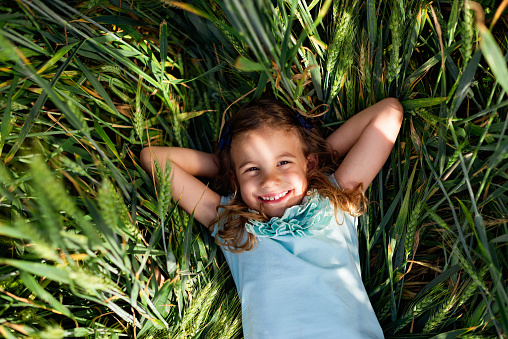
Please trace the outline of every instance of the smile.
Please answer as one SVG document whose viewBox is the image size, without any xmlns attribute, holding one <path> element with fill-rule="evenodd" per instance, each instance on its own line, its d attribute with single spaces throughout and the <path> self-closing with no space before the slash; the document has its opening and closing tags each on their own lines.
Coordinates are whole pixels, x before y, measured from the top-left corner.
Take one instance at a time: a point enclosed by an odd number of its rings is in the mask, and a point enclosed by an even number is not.
<svg viewBox="0 0 508 339">
<path fill-rule="evenodd" d="M 291 190 L 287 190 L 289 191 L 283 192 L 282 193 L 272 196 L 259 196 L 259 199 L 263 201 L 276 201 L 280 200 L 285 197 L 285 196 L 291 192 Z"/>
</svg>

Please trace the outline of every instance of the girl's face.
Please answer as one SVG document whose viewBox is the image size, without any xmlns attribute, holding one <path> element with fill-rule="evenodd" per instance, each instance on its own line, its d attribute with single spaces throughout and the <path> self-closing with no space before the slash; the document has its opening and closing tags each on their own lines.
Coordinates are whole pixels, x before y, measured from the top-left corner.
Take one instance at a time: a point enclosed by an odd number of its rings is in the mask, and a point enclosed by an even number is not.
<svg viewBox="0 0 508 339">
<path fill-rule="evenodd" d="M 287 208 L 295 205 L 300 204 L 307 191 L 307 170 L 317 165 L 317 156 L 304 157 L 302 143 L 297 133 L 293 130 L 276 129 L 269 127 L 265 127 L 248 132 L 233 141 L 231 148 L 231 154 L 235 170 L 235 174 L 239 184 L 242 198 L 249 208 L 259 211 L 263 203 L 265 214 L 270 217 L 281 217 Z"/>
</svg>

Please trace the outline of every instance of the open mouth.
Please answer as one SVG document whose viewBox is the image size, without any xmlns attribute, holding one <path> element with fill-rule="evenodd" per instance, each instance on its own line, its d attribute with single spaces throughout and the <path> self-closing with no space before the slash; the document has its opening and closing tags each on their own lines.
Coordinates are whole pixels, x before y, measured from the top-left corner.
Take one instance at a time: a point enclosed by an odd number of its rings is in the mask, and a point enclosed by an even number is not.
<svg viewBox="0 0 508 339">
<path fill-rule="evenodd" d="M 258 197 L 261 201 L 266 202 L 276 202 L 283 199 L 286 196 L 292 191 L 290 190 L 283 192 L 276 195 L 268 196 L 260 196 Z"/>
</svg>

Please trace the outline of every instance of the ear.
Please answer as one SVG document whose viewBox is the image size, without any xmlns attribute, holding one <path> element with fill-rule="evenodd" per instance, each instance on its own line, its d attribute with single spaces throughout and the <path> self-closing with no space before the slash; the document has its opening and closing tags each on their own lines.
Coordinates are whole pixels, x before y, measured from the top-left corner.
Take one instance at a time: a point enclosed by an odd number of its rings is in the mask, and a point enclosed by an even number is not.
<svg viewBox="0 0 508 339">
<path fill-rule="evenodd" d="M 237 183 L 237 180 L 235 172 L 233 170 L 229 170 L 228 172 L 228 176 L 231 182 L 233 182 Z"/>
<path fill-rule="evenodd" d="M 316 169 L 317 169 L 318 165 L 318 156 L 315 154 L 310 154 L 307 158 L 307 170 L 310 171 Z"/>
<path fill-rule="evenodd" d="M 237 178 L 235 171 L 231 170 L 229 170 L 228 173 L 228 177 L 231 183 L 232 183 L 231 185 L 233 189 L 238 189 L 239 187 L 238 181 Z"/>
</svg>

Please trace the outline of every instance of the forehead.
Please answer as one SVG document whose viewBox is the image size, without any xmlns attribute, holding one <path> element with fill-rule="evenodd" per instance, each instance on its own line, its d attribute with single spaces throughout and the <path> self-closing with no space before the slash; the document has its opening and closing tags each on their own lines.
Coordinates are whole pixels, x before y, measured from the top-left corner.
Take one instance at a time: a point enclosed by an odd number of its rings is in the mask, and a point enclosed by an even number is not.
<svg viewBox="0 0 508 339">
<path fill-rule="evenodd" d="M 302 142 L 299 135 L 295 129 L 289 128 L 274 128 L 266 126 L 262 128 L 247 132 L 235 137 L 231 145 L 231 154 L 234 165 L 237 166 L 246 161 L 262 161 L 267 160 L 271 157 L 276 157 L 281 155 L 304 156 L 303 151 Z"/>
</svg>

